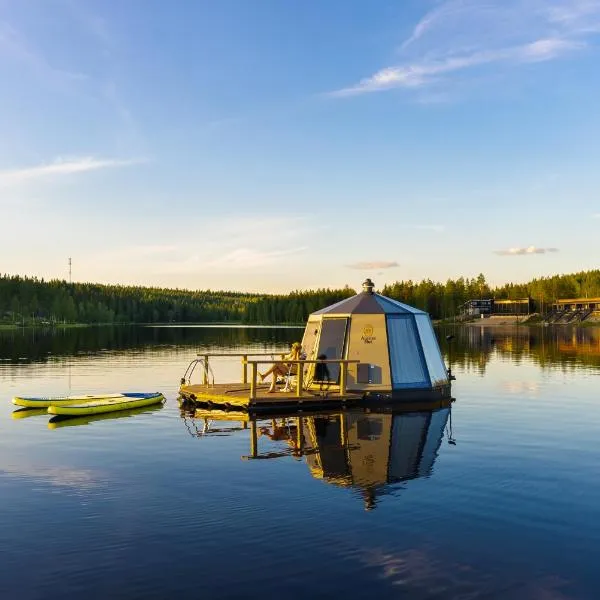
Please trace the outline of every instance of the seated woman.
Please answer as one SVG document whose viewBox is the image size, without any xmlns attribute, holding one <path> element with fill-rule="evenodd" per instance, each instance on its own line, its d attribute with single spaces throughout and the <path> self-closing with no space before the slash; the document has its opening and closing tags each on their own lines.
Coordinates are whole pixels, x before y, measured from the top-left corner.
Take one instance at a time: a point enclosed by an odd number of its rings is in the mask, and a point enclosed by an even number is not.
<svg viewBox="0 0 600 600">
<path fill-rule="evenodd" d="M 268 393 L 271 393 L 275 392 L 275 387 L 278 376 L 286 376 L 294 364 L 287 364 L 284 360 L 301 360 L 302 348 L 300 343 L 296 342 L 292 344 L 290 352 L 283 357 L 283 362 L 276 362 L 269 370 L 264 373 L 259 373 L 260 381 L 263 382 L 265 378 L 272 374 L 273 375 L 271 384 Z"/>
</svg>

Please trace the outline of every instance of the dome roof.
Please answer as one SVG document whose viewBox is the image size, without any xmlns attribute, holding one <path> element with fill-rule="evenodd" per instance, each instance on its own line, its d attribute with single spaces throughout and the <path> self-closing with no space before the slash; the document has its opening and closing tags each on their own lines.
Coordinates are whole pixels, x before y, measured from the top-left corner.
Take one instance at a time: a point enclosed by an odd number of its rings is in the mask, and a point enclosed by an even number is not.
<svg viewBox="0 0 600 600">
<path fill-rule="evenodd" d="M 341 301 L 312 313 L 313 315 L 354 314 L 406 314 L 423 315 L 428 314 L 423 311 L 373 292 L 364 291 L 354 296 Z"/>
</svg>

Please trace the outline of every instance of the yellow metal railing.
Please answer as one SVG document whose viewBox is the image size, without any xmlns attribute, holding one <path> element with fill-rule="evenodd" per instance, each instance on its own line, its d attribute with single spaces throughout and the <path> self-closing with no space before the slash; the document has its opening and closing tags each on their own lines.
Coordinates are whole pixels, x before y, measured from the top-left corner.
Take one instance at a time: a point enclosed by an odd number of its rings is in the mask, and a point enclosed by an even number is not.
<svg viewBox="0 0 600 600">
<path fill-rule="evenodd" d="M 313 364 L 336 364 L 340 365 L 339 396 L 345 396 L 346 392 L 346 384 L 349 364 L 359 364 L 360 360 L 332 359 L 308 360 L 295 359 L 297 360 L 288 359 L 283 356 L 282 359 L 286 366 L 293 365 L 298 365 L 296 376 L 296 395 L 300 398 L 303 394 L 304 384 L 304 375 L 302 366 Z M 245 360 L 246 364 L 251 366 L 250 395 L 250 399 L 256 399 L 258 364 L 272 364 L 274 360 Z M 244 383 L 247 383 L 247 376 L 245 372 L 244 379 Z"/>
<path fill-rule="evenodd" d="M 242 383 L 247 384 L 248 382 L 248 370 L 247 372 L 248 357 L 270 357 L 270 361 L 264 361 L 272 363 L 274 356 L 279 356 L 282 358 L 286 355 L 286 351 L 276 351 L 269 353 L 206 353 L 198 354 L 197 356 L 202 359 L 204 368 L 203 377 L 203 385 L 209 385 L 209 362 L 211 358 L 240 358 L 242 366 Z"/>
<path fill-rule="evenodd" d="M 300 359 L 288 359 L 286 353 L 281 350 L 268 353 L 200 353 L 197 360 L 191 363 L 200 363 L 203 368 L 203 385 L 209 386 L 210 360 L 216 358 L 241 358 L 242 374 L 242 384 L 250 384 L 250 399 L 256 399 L 258 368 L 258 364 L 271 364 L 279 362 L 283 363 L 287 366 L 298 365 L 336 364 L 340 366 L 339 391 L 339 396 L 345 396 L 347 390 L 348 364 L 359 364 L 360 360 L 330 359 L 304 360 Z M 304 387 L 304 369 L 298 366 L 296 375 L 296 393 L 299 398 L 303 395 Z M 278 356 L 282 360 L 274 360 L 274 356 Z M 260 357 L 260 360 L 249 360 L 255 357 Z M 250 366 L 251 374 L 249 379 L 248 366 Z M 190 368 L 189 366 L 186 377 Z"/>
</svg>

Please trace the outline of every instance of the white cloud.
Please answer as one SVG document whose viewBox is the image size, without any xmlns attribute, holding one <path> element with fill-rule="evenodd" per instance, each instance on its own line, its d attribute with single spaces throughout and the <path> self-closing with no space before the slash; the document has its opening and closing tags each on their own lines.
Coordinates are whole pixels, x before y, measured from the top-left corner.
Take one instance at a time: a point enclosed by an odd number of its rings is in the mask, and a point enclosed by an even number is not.
<svg viewBox="0 0 600 600">
<path fill-rule="evenodd" d="M 32 167 L 24 167 L 15 169 L 0 171 L 0 185 L 11 185 L 24 183 L 38 179 L 59 176 L 64 176 L 107 168 L 127 166 L 144 162 L 140 160 L 134 160 L 102 159 L 91 157 L 81 157 L 65 159 L 59 158 L 50 163 L 39 165 Z"/>
<path fill-rule="evenodd" d="M 553 60 L 585 48 L 591 36 L 600 32 L 600 0 L 490 0 L 486 2 L 479 0 L 447 0 L 424 15 L 399 50 L 401 59 L 397 64 L 383 68 L 353 85 L 330 93 L 330 95 L 341 97 L 399 88 L 418 89 L 447 80 L 450 74 L 486 66 L 515 65 Z"/>
<path fill-rule="evenodd" d="M 591 216 L 593 217 L 591 218 L 600 219 L 600 213 L 597 213 Z"/>
<path fill-rule="evenodd" d="M 584 42 L 557 38 L 546 38 L 537 40 L 523 47 L 520 52 L 519 60 L 524 62 L 528 61 L 539 61 L 550 60 L 570 51 L 577 50 L 584 48 L 586 44 Z"/>
<path fill-rule="evenodd" d="M 546 14 L 549 20 L 557 24 L 585 31 L 590 31 L 590 27 L 597 28 L 598 24 L 599 3 L 598 0 L 563 0 L 559 2 L 548 2 L 546 9 Z"/>
<path fill-rule="evenodd" d="M 582 48 L 585 43 L 553 38 L 545 38 L 524 45 L 501 49 L 480 51 L 462 55 L 449 56 L 437 61 L 420 62 L 394 67 L 385 68 L 371 76 L 362 80 L 354 86 L 330 93 L 334 96 L 348 96 L 371 92 L 382 91 L 394 88 L 418 88 L 436 81 L 439 76 L 462 70 L 469 69 L 492 63 L 507 62 L 519 63 L 532 62 L 540 62 L 553 59 L 566 52 Z"/>
<path fill-rule="evenodd" d="M 399 267 L 399 263 L 395 261 L 366 261 L 362 262 L 353 263 L 346 266 L 349 268 L 359 270 L 368 270 L 387 269 L 397 267 Z"/>
<path fill-rule="evenodd" d="M 507 256 L 518 256 L 525 255 L 540 254 L 553 253 L 558 252 L 558 249 L 553 247 L 547 248 L 541 248 L 534 246 L 527 247 L 517 247 L 511 248 L 504 250 L 498 250 L 493 252 L 498 255 Z"/>
</svg>

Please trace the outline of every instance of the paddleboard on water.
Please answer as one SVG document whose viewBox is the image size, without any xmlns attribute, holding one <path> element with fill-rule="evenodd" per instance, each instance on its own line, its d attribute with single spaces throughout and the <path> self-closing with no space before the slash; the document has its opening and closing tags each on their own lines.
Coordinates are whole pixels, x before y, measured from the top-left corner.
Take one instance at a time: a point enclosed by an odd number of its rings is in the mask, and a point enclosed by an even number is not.
<svg viewBox="0 0 600 600">
<path fill-rule="evenodd" d="M 31 408 L 46 408 L 50 406 L 58 406 L 70 404 L 79 404 L 87 402 L 95 402 L 108 399 L 122 398 L 127 395 L 124 393 L 113 393 L 109 394 L 81 395 L 50 397 L 14 397 L 12 401 L 15 405 Z"/>
<path fill-rule="evenodd" d="M 160 393 L 156 392 L 154 393 L 127 393 L 118 397 L 106 398 L 95 401 L 91 401 L 87 400 L 81 404 L 71 403 L 60 405 L 49 405 L 47 414 L 75 416 L 90 415 L 126 410 L 148 406 L 160 403 L 164 401 L 164 396 Z"/>
</svg>

